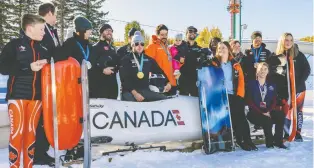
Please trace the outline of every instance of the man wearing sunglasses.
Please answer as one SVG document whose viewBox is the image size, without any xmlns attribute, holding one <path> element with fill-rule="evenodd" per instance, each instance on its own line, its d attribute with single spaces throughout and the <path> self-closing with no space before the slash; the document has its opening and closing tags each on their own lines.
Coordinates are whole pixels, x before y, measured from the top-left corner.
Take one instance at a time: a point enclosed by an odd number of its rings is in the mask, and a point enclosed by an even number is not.
<svg viewBox="0 0 314 168">
<path fill-rule="evenodd" d="M 145 50 L 145 54 L 154 59 L 162 70 L 165 75 L 165 77 L 169 82 L 165 83 L 165 86 L 163 92 L 170 94 L 175 94 L 177 90 L 173 89 L 176 88 L 177 83 L 176 82 L 175 76 L 173 75 L 172 58 L 167 42 L 168 38 L 168 28 L 164 25 L 162 24 L 156 27 L 156 35 L 152 35 L 152 40 Z"/>
<path fill-rule="evenodd" d="M 198 90 L 196 85 L 197 79 L 197 72 L 196 70 L 198 66 L 198 58 L 200 58 L 202 51 L 200 45 L 199 47 L 195 41 L 195 40 L 197 36 L 197 30 L 194 26 L 189 26 L 186 31 L 187 45 L 188 50 L 185 57 L 185 62 L 181 68 L 180 71 L 181 71 L 181 75 L 179 79 L 179 86 L 180 94 L 183 95 L 198 96 Z"/>
<path fill-rule="evenodd" d="M 164 95 L 154 92 L 149 89 L 149 72 L 156 73 L 161 72 L 155 61 L 151 58 L 144 54 L 144 39 L 140 32 L 141 31 L 136 31 L 133 37 L 131 42 L 132 52 L 128 53 L 121 59 L 120 66 L 120 76 L 122 88 L 122 100 L 127 101 L 135 101 L 140 102 L 145 101 L 145 102 L 161 100 L 166 98 Z"/>
<path fill-rule="evenodd" d="M 118 65 L 119 61 L 119 58 L 113 45 L 112 40 L 113 39 L 112 35 L 113 31 L 112 27 L 108 24 L 105 24 L 100 27 L 99 31 L 100 35 L 100 39 L 92 48 L 90 61 L 92 65 L 92 69 L 89 72 L 89 76 L 90 98 L 100 98 L 117 99 L 118 93 L 118 87 L 116 75 Z"/>
</svg>

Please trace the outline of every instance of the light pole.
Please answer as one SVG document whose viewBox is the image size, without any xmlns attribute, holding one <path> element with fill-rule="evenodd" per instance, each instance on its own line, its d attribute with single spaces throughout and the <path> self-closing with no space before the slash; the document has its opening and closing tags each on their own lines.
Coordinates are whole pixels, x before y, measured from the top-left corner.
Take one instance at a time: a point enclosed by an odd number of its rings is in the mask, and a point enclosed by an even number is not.
<svg viewBox="0 0 314 168">
<path fill-rule="evenodd" d="M 242 26 L 241 24 L 241 30 L 240 37 L 239 41 L 240 39 L 240 43 L 242 46 L 242 39 L 244 30 L 246 30 L 248 26 L 247 24 L 243 24 Z"/>
</svg>

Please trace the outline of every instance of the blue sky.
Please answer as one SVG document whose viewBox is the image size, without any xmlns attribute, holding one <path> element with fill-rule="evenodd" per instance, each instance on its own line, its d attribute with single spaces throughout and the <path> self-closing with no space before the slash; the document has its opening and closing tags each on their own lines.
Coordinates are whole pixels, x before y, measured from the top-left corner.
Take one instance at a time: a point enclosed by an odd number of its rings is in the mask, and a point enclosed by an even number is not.
<svg viewBox="0 0 314 168">
<path fill-rule="evenodd" d="M 144 0 L 107 0 L 104 4 L 103 11 L 109 11 L 108 18 L 127 21 L 137 20 L 142 24 L 156 26 L 162 23 L 168 26 L 168 28 L 178 30 L 185 31 L 186 27 L 192 25 L 196 27 L 200 30 L 207 26 L 211 28 L 213 26 L 218 26 L 221 30 L 224 38 L 227 38 L 230 34 L 230 15 L 227 11 L 228 0 Z M 281 34 L 285 32 L 291 32 L 295 38 L 299 38 L 310 35 L 313 35 L 313 0 L 242 0 L 243 5 L 242 16 L 242 24 L 247 24 L 248 28 L 244 32 L 244 38 L 249 38 L 251 33 L 255 30 L 259 30 L 263 32 L 263 39 L 278 39 Z M 115 21 L 111 20 L 109 23 L 111 24 L 114 30 L 114 38 L 123 39 L 124 29 L 125 23 Z M 154 28 L 150 27 L 141 27 L 149 34 L 154 34 Z M 174 36 L 175 32 L 170 32 L 169 36 Z"/>
</svg>

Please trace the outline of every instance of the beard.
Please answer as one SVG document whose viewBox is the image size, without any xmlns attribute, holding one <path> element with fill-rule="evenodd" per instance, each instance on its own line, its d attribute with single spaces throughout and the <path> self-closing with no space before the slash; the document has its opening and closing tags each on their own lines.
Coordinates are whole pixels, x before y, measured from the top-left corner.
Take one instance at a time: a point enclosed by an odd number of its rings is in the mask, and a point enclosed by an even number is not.
<svg viewBox="0 0 314 168">
<path fill-rule="evenodd" d="M 187 39 L 191 40 L 195 40 L 195 36 L 189 36 L 189 38 Z"/>
<path fill-rule="evenodd" d="M 161 41 L 165 43 L 167 42 L 167 38 L 162 38 Z"/>
<path fill-rule="evenodd" d="M 112 36 L 110 35 L 103 35 L 103 39 L 107 41 L 111 41 L 112 40 Z"/>
</svg>

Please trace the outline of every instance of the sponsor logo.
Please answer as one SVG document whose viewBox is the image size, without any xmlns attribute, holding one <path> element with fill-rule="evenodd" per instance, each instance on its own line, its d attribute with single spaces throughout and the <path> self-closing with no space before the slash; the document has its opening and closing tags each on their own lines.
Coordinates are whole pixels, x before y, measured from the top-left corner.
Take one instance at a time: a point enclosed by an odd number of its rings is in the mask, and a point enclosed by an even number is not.
<svg viewBox="0 0 314 168">
<path fill-rule="evenodd" d="M 92 121 L 95 128 L 100 129 L 111 129 L 114 127 L 127 128 L 131 127 L 138 128 L 142 127 L 143 125 L 149 127 L 159 127 L 176 126 L 180 126 L 185 125 L 185 124 L 184 120 L 183 120 L 179 110 L 169 110 L 165 113 L 163 113 L 159 111 L 155 111 L 151 110 L 153 111 L 145 111 L 139 112 L 133 111 L 133 113 L 124 112 L 123 114 L 117 112 L 114 112 L 113 116 L 109 117 L 107 113 L 103 112 L 98 112 L 93 116 Z M 100 123 L 96 121 L 107 121 L 104 123 Z"/>
<path fill-rule="evenodd" d="M 269 88 L 270 91 L 273 91 L 274 89 L 273 85 L 272 87 L 271 85 Z"/>
<path fill-rule="evenodd" d="M 89 108 L 90 106 L 90 109 L 99 109 L 104 107 L 104 105 L 98 104 L 90 104 Z"/>
<path fill-rule="evenodd" d="M 104 46 L 104 50 L 108 51 L 109 49 L 109 47 L 108 46 Z"/>
</svg>

